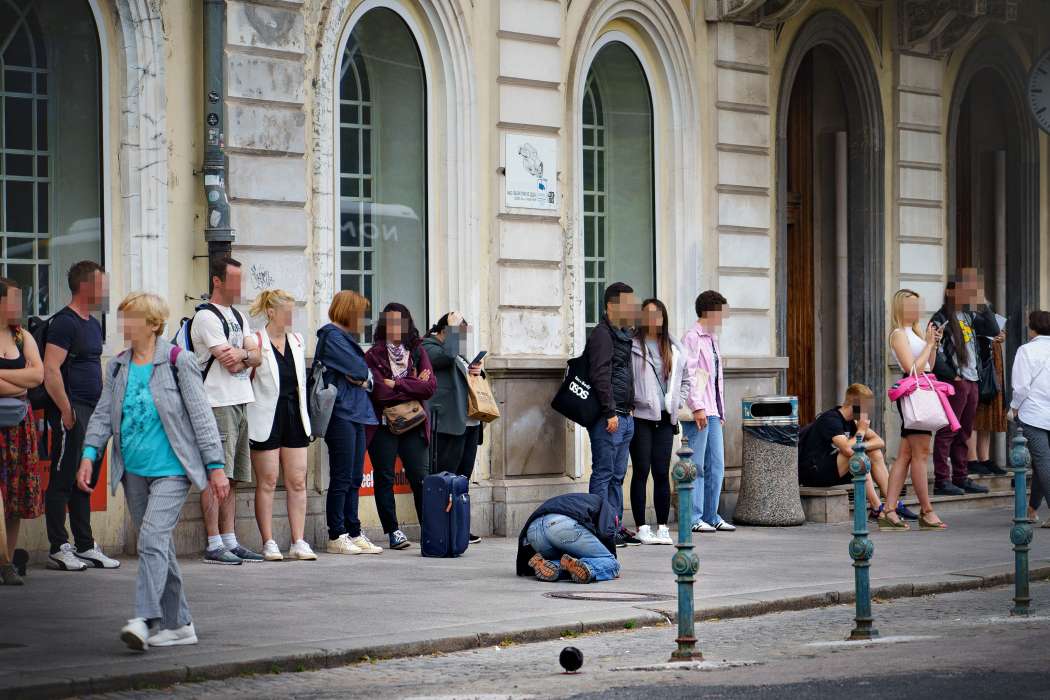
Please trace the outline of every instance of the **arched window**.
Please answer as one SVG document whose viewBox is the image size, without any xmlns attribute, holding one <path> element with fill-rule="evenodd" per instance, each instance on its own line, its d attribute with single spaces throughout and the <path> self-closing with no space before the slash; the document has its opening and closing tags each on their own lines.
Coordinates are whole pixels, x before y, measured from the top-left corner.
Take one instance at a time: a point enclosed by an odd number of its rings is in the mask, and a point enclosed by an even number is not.
<svg viewBox="0 0 1050 700">
<path fill-rule="evenodd" d="M 634 52 L 625 43 L 614 41 L 602 47 L 594 58 L 588 73 L 582 108 L 582 202 L 585 304 L 585 323 L 588 331 L 598 323 L 603 311 L 602 298 L 605 287 L 612 281 L 628 282 L 641 298 L 655 294 L 655 260 L 653 162 L 653 123 L 650 91 L 643 69 Z"/>
<path fill-rule="evenodd" d="M 410 29 L 396 12 L 382 7 L 366 12 L 351 30 L 341 59 L 338 120 L 339 223 L 337 264 L 338 288 L 357 291 L 372 301 L 372 311 L 363 340 L 371 343 L 374 318 L 385 304 L 394 300 L 406 304 L 422 326 L 426 319 L 426 109 L 425 76 L 419 51 Z"/>
<path fill-rule="evenodd" d="M 0 0 L 0 110 L 3 124 L 0 154 L 0 275 L 13 279 L 22 287 L 25 313 L 46 315 L 60 309 L 70 299 L 65 280 L 66 269 L 82 258 L 102 262 L 99 110 L 101 85 L 99 40 L 92 12 L 85 0 Z"/>
</svg>

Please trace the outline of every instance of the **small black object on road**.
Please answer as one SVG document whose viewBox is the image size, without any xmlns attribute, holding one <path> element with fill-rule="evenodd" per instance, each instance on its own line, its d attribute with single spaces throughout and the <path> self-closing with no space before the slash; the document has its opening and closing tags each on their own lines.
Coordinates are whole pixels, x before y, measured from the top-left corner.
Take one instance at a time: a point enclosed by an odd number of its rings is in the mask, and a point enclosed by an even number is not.
<svg viewBox="0 0 1050 700">
<path fill-rule="evenodd" d="M 572 674 L 577 673 L 583 664 L 583 654 L 578 648 L 570 646 L 564 648 L 561 652 L 559 658 L 560 665 L 564 668 L 566 673 Z"/>
</svg>

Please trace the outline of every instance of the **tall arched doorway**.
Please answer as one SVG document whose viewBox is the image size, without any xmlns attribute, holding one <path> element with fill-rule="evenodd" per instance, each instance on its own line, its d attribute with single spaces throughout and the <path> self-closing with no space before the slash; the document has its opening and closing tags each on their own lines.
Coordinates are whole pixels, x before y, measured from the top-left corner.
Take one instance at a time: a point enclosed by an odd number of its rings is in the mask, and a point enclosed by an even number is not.
<svg viewBox="0 0 1050 700">
<path fill-rule="evenodd" d="M 954 89 L 949 116 L 948 147 L 949 179 L 949 217 L 948 268 L 976 267 L 984 274 L 987 299 L 1008 320 L 1006 353 L 1007 375 L 1015 349 L 1024 342 L 1027 313 L 1039 305 L 1038 172 L 1038 134 L 1029 116 L 1024 97 L 1025 72 L 1014 50 L 1002 39 L 992 37 L 978 42 L 965 57 Z"/>
<path fill-rule="evenodd" d="M 354 290 L 372 301 L 372 317 L 368 322 L 362 340 L 370 344 L 374 319 L 386 303 L 397 301 L 408 306 L 420 327 L 427 320 L 427 211 L 426 74 L 415 37 L 403 18 L 390 8 L 380 7 L 367 11 L 352 27 L 343 50 L 339 72 L 337 153 L 339 226 L 336 235 L 336 288 Z"/>
<path fill-rule="evenodd" d="M 655 260 L 653 122 L 650 88 L 641 64 L 632 49 L 621 41 L 611 41 L 599 49 L 588 71 L 582 107 L 582 199 L 585 305 L 585 318 L 587 331 L 599 322 L 603 311 L 602 297 L 606 286 L 614 281 L 625 281 L 632 285 L 641 299 L 655 294 Z"/>
<path fill-rule="evenodd" d="M 101 120 L 101 70 L 99 35 L 88 0 L 0 0 L 0 215 L 0 277 L 10 278 L 21 287 L 25 314 L 45 316 L 61 309 L 70 299 L 65 273 L 75 262 L 85 259 L 103 263 Z"/>
<path fill-rule="evenodd" d="M 883 123 L 877 81 L 863 39 L 849 21 L 833 11 L 816 14 L 800 31 L 786 61 L 778 105 L 777 183 L 778 199 L 777 296 L 779 353 L 789 358 L 786 392 L 799 396 L 800 421 L 810 422 L 819 411 L 838 402 L 847 383 L 864 382 L 881 396 L 885 372 L 883 252 Z"/>
</svg>

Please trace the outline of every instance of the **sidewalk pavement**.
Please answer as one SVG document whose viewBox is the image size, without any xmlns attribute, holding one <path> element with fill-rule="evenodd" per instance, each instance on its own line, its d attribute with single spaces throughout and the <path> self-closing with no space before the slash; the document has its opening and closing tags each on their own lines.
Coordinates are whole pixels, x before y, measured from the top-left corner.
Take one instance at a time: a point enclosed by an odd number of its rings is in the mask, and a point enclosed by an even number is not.
<svg viewBox="0 0 1050 700">
<path fill-rule="evenodd" d="M 277 670 L 299 670 L 349 663 L 367 657 L 403 656 L 553 638 L 565 631 L 588 631 L 665 623 L 674 618 L 676 586 L 670 565 L 674 547 L 647 546 L 619 549 L 624 572 L 619 580 L 594 585 L 548 584 L 514 576 L 515 540 L 492 537 L 473 547 L 460 559 L 422 559 L 417 548 L 374 556 L 321 556 L 317 562 L 264 563 L 234 567 L 206 565 L 194 558 L 180 562 L 200 644 L 132 654 L 119 640 L 119 629 L 132 612 L 136 560 L 126 557 L 120 570 L 76 573 L 31 569 L 25 587 L 0 587 L 0 697 L 56 697 Z M 850 526 L 808 525 L 796 528 L 740 528 L 737 532 L 695 536 L 700 559 L 696 607 L 700 618 L 741 616 L 851 602 L 853 571 L 848 553 Z M 873 533 L 872 587 L 877 597 L 918 595 L 1005 583 L 1013 569 L 1009 513 L 998 509 L 952 514 L 947 532 Z M 1031 552 L 1033 577 L 1050 578 L 1050 537 L 1037 528 Z M 614 591 L 663 595 L 662 601 L 609 600 Z M 608 597 L 597 600 L 549 598 L 549 592 Z M 852 627 L 852 608 L 842 608 L 842 637 Z M 1034 600 L 1034 610 L 1050 611 L 1050 601 Z M 1010 608 L 1010 592 L 1003 590 L 1003 613 Z"/>
</svg>

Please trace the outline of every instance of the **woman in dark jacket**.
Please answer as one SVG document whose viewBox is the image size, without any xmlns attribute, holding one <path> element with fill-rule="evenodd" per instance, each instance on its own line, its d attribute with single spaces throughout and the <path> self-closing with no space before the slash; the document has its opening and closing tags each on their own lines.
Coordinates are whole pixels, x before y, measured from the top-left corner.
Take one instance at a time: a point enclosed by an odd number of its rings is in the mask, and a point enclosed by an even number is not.
<svg viewBox="0 0 1050 700">
<path fill-rule="evenodd" d="M 382 549 L 374 544 L 362 533 L 358 514 L 359 492 L 362 483 L 366 443 L 366 427 L 377 424 L 376 416 L 368 396 L 373 380 L 362 350 L 351 334 L 361 334 L 364 328 L 364 318 L 369 306 L 368 300 L 353 291 L 344 290 L 335 295 L 328 311 L 331 322 L 319 329 L 315 359 L 327 368 L 326 379 L 337 386 L 337 398 L 325 437 L 329 452 L 330 484 L 326 501 L 327 524 L 329 532 L 328 553 L 339 554 L 381 553 Z"/>
<path fill-rule="evenodd" d="M 470 479 L 472 474 L 483 429 L 481 422 L 468 416 L 468 375 L 483 376 L 481 364 L 469 364 L 462 354 L 469 325 L 458 312 L 453 311 L 442 316 L 423 339 L 422 346 L 431 361 L 438 388 L 429 403 L 433 445 L 431 471 L 435 473 L 445 471 Z M 480 543 L 480 538 L 471 533 L 469 537 L 472 544 Z"/>
<path fill-rule="evenodd" d="M 969 479 L 967 468 L 969 458 L 968 441 L 973 430 L 979 395 L 978 382 L 979 378 L 977 340 L 978 335 L 996 336 L 999 330 L 994 315 L 986 305 L 975 307 L 979 300 L 979 284 L 976 269 L 966 267 L 960 271 L 959 280 L 947 283 L 943 305 L 930 321 L 944 331 L 933 371 L 939 380 L 953 384 L 956 393 L 950 399 L 951 406 L 961 426 L 958 431 L 952 431 L 947 426 L 936 433 L 934 443 L 935 495 L 961 495 L 965 493 L 984 493 L 989 490 Z"/>
<path fill-rule="evenodd" d="M 384 309 L 378 322 L 373 345 L 364 356 L 376 382 L 371 397 L 378 423 L 368 429 L 368 452 L 373 470 L 375 500 L 384 531 L 388 535 L 391 549 L 405 549 L 411 545 L 399 527 L 394 496 L 394 477 L 395 461 L 399 456 L 412 491 L 418 520 L 422 524 L 422 483 L 428 471 L 428 453 L 431 427 L 425 404 L 435 393 L 437 386 L 429 357 L 423 350 L 418 331 L 407 308 L 400 303 L 389 303 Z M 411 408 L 415 402 L 422 407 L 422 423 L 398 435 L 392 431 L 384 411 L 399 406 Z"/>
</svg>

